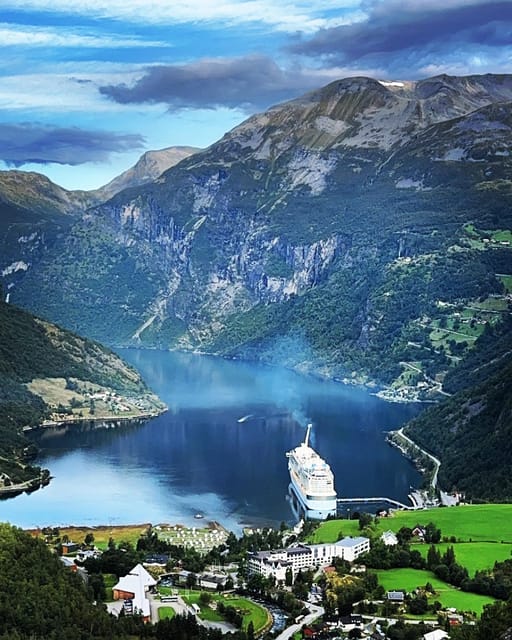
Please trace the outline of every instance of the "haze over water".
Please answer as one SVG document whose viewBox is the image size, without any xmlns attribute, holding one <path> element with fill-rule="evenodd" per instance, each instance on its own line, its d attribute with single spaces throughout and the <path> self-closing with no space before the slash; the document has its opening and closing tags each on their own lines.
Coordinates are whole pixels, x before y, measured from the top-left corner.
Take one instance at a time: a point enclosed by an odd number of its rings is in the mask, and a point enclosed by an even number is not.
<svg viewBox="0 0 512 640">
<path fill-rule="evenodd" d="M 177 522 L 200 525 L 193 515 L 202 514 L 206 520 L 216 520 L 234 531 L 246 524 L 276 524 L 294 519 L 286 497 L 289 480 L 285 453 L 303 441 L 307 422 L 314 423 L 310 443 L 331 466 L 335 476 L 335 484 L 339 497 L 385 496 L 406 501 L 410 486 L 419 486 L 420 476 L 410 463 L 384 441 L 384 431 L 396 428 L 419 412 L 417 406 L 386 403 L 363 389 L 300 375 L 285 369 L 198 355 L 144 350 L 121 350 L 121 355 L 139 369 L 149 386 L 169 405 L 169 411 L 139 427 L 80 432 L 43 439 L 39 464 L 50 469 L 54 478 L 46 489 L 0 503 L 0 519 L 25 527 L 52 524 L 103 524 Z M 250 415 L 243 423 L 237 420 Z"/>
</svg>

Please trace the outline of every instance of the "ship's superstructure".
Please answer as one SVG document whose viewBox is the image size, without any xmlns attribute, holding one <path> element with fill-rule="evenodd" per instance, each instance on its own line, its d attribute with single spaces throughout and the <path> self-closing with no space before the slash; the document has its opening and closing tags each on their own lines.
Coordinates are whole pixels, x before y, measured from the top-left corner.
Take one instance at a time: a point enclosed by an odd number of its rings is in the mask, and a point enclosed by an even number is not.
<svg viewBox="0 0 512 640">
<path fill-rule="evenodd" d="M 309 519 L 317 519 L 322 520 L 331 515 L 336 515 L 337 499 L 334 483 L 334 477 L 329 465 L 322 459 L 316 451 L 309 446 L 309 436 L 312 425 L 308 424 L 305 441 L 287 454 L 290 479 L 289 492 L 293 507 L 299 516 Z"/>
</svg>

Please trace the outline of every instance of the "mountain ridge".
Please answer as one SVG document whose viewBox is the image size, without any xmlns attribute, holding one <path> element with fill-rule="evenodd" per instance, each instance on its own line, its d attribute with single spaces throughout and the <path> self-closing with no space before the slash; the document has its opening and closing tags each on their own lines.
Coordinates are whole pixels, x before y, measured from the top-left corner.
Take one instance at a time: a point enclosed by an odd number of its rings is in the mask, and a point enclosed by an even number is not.
<svg viewBox="0 0 512 640">
<path fill-rule="evenodd" d="M 133 166 L 123 172 L 105 185 L 90 192 L 98 202 L 105 202 L 124 189 L 136 187 L 156 180 L 163 172 L 172 167 L 182 160 L 202 150 L 196 147 L 182 146 L 172 146 L 161 149 L 146 151 Z"/>
</svg>

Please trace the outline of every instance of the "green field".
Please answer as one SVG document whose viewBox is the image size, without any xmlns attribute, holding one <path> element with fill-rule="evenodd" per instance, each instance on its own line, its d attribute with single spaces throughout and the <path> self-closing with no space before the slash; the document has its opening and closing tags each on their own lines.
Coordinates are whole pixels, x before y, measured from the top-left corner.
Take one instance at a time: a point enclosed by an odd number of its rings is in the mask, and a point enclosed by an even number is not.
<svg viewBox="0 0 512 640">
<path fill-rule="evenodd" d="M 267 611 L 264 607 L 245 598 L 229 595 L 224 596 L 222 595 L 212 594 L 212 601 L 221 602 L 226 606 L 231 606 L 240 611 L 243 616 L 243 623 L 242 627 L 244 631 L 252 620 L 256 634 L 259 630 L 263 629 L 269 620 L 269 615 Z M 201 591 L 179 589 L 180 594 L 185 602 L 190 605 L 197 604 L 201 609 L 200 617 L 208 621 L 219 622 L 225 620 L 219 613 L 208 606 L 203 606 L 199 601 Z M 170 592 L 170 588 L 161 587 L 160 590 L 164 594 Z"/>
<path fill-rule="evenodd" d="M 507 242 L 512 244 L 512 232 L 509 230 L 498 230 L 492 232 L 492 238 L 497 242 Z"/>
<path fill-rule="evenodd" d="M 460 543 L 456 544 L 446 543 L 435 545 L 442 555 L 448 547 L 453 546 L 457 562 L 466 568 L 472 577 L 476 571 L 483 570 L 492 569 L 495 561 L 503 561 L 507 559 L 512 559 L 512 544 L 489 543 L 483 542 L 477 542 L 473 543 Z M 415 549 L 419 550 L 423 557 L 426 557 L 430 545 L 419 544 L 414 546 Z"/>
<path fill-rule="evenodd" d="M 85 526 L 81 526 L 59 527 L 59 537 L 67 536 L 68 540 L 78 543 L 82 543 L 87 534 L 93 534 L 94 538 L 94 545 L 103 550 L 107 548 L 109 539 L 112 538 L 116 544 L 122 541 L 126 541 L 131 543 L 135 547 L 139 538 L 148 530 L 149 524 L 139 524 L 135 525 L 104 525 L 91 527 Z M 36 537 L 43 536 L 41 529 L 27 529 Z"/>
<path fill-rule="evenodd" d="M 477 301 L 470 304 L 469 306 L 473 308 L 481 311 L 496 312 L 503 312 L 507 311 L 508 307 L 508 301 L 503 297 L 489 297 L 481 302 Z"/>
<path fill-rule="evenodd" d="M 512 245 L 512 232 L 509 230 L 479 230 L 475 228 L 473 224 L 467 224 L 463 226 L 466 233 L 473 241 L 482 242 L 484 237 L 494 243 L 507 242 Z"/>
<path fill-rule="evenodd" d="M 487 504 L 483 505 L 469 505 L 450 508 L 441 508 L 417 511 L 396 511 L 392 517 L 381 519 L 378 526 L 381 531 L 389 529 L 396 532 L 403 526 L 414 528 L 418 524 L 425 525 L 433 521 L 441 530 L 443 536 L 455 536 L 458 541 L 505 542 L 512 542 L 512 504 Z"/>
<path fill-rule="evenodd" d="M 360 535 L 359 524 L 359 520 L 350 520 L 345 519 L 341 520 L 329 520 L 322 523 L 319 526 L 308 539 L 309 542 L 314 543 L 327 543 L 334 542 L 343 537 L 348 536 L 355 537 Z"/>
<path fill-rule="evenodd" d="M 174 609 L 171 607 L 160 607 L 158 610 L 159 620 L 168 619 L 173 618 L 176 613 Z"/>
<path fill-rule="evenodd" d="M 443 536 L 455 536 L 457 541 L 472 542 L 512 542 L 512 504 L 486 504 L 484 505 L 468 505 L 449 508 L 438 508 L 415 511 L 395 511 L 392 516 L 380 519 L 377 527 L 378 531 L 392 530 L 396 532 L 402 527 L 408 527 L 413 528 L 417 525 L 425 525 L 433 521 L 441 530 Z M 357 520 L 349 520 L 340 519 L 322 522 L 309 540 L 316 543 L 321 542 L 334 542 L 339 539 L 339 534 L 356 536 L 360 534 Z"/>
<path fill-rule="evenodd" d="M 411 592 L 418 587 L 424 587 L 427 582 L 431 584 L 437 593 L 430 598 L 431 601 L 439 601 L 445 607 L 454 607 L 459 611 L 473 611 L 480 615 L 484 606 L 493 602 L 493 599 L 489 597 L 461 591 L 450 585 L 440 580 L 430 571 L 417 570 L 408 568 L 400 569 L 380 570 L 376 571 L 379 582 L 386 591 L 391 590 L 403 590 L 407 592 Z"/>
</svg>

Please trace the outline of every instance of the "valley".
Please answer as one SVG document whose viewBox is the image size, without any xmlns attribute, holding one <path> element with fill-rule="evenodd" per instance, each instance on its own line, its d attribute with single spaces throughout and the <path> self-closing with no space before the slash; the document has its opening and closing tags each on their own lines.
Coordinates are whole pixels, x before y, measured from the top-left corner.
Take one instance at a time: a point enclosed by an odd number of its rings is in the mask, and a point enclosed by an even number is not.
<svg viewBox="0 0 512 640">
<path fill-rule="evenodd" d="M 363 77 L 343 79 L 253 116 L 206 149 L 175 147 L 144 155 L 132 169 L 96 192 L 68 192 L 35 174 L 12 171 L 0 173 L 0 189 L 6 214 L 0 236 L 1 270 L 6 299 L 67 328 L 111 346 L 186 350 L 289 367 L 301 372 L 356 385 L 365 384 L 388 401 L 442 403 L 459 393 L 486 379 L 508 362 L 512 270 L 510 162 L 509 156 L 511 83 L 509 75 L 455 77 L 446 75 L 395 85 Z M 36 380 L 31 383 L 52 407 L 53 419 L 90 419 L 94 410 L 112 417 L 146 412 L 109 395 L 108 389 L 72 383 Z M 443 459 L 442 483 L 448 491 L 461 487 L 475 497 L 509 498 L 508 489 L 471 493 L 471 480 L 451 474 Z M 434 409 L 409 434 L 438 456 L 429 421 Z"/>
<path fill-rule="evenodd" d="M 512 640 L 512 14 L 509 0 L 331 0 L 324 2 L 253 0 L 151 0 L 2 0 L 0 48 L 0 640 Z"/>
</svg>

